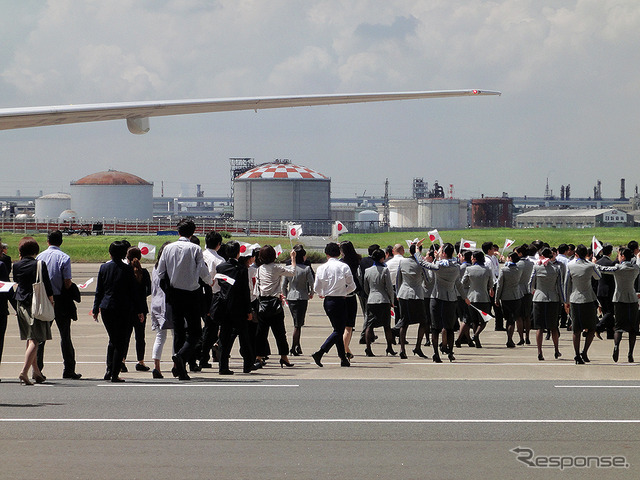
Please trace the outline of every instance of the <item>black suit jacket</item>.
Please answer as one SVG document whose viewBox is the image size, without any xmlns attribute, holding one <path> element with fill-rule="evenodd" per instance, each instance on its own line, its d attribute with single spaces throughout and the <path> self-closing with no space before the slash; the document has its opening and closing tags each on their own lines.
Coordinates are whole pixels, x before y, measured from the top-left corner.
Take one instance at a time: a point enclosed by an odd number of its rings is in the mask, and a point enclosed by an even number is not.
<svg viewBox="0 0 640 480">
<path fill-rule="evenodd" d="M 603 275 L 598 281 L 596 295 L 599 297 L 603 297 L 611 299 L 613 296 L 615 288 L 615 280 L 613 275 Z M 612 266 L 616 263 L 608 257 L 604 256 L 597 260 L 596 264 L 603 266 Z"/>
<path fill-rule="evenodd" d="M 119 260 L 113 260 L 101 265 L 99 270 L 93 308 L 93 313 L 97 314 L 100 309 L 114 310 L 124 314 L 131 313 L 142 313 L 136 298 L 137 287 L 134 272 L 131 266 Z"/>
<path fill-rule="evenodd" d="M 252 311 L 249 285 L 248 270 L 235 259 L 230 259 L 216 267 L 216 272 L 224 275 L 235 280 L 233 285 L 224 280 L 216 279 L 220 287 L 216 312 L 216 318 L 220 323 L 227 322 L 235 322 L 247 320 L 248 314 Z"/>
</svg>

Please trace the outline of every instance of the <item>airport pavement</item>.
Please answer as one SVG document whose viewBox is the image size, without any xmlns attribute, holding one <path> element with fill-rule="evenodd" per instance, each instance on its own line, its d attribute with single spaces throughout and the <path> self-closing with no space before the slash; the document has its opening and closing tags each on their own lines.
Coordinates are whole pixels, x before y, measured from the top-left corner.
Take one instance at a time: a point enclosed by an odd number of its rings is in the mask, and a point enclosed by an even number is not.
<svg viewBox="0 0 640 480">
<path fill-rule="evenodd" d="M 214 369 L 193 374 L 190 383 L 174 379 L 152 380 L 150 373 L 136 372 L 131 360 L 125 383 L 114 385 L 102 380 L 107 337 L 101 323 L 95 323 L 89 315 L 92 299 L 89 290 L 79 306 L 79 320 L 72 326 L 81 381 L 61 380 L 62 366 L 57 331 L 53 326 L 54 339 L 47 344 L 44 370 L 48 382 L 28 388 L 17 384 L 24 353 L 14 316 L 10 316 L 0 374 L 0 451 L 4 452 L 0 478 L 299 478 L 550 478 L 557 475 L 569 478 L 636 478 L 640 457 L 640 415 L 637 408 L 640 389 L 640 365 L 611 361 L 611 341 L 593 341 L 590 365 L 573 365 L 570 332 L 561 332 L 562 359 L 554 360 L 551 342 L 545 342 L 546 361 L 538 362 L 535 345 L 506 349 L 503 332 L 483 332 L 483 349 L 464 347 L 456 350 L 456 362 L 439 364 L 412 355 L 406 360 L 384 356 L 384 344 L 374 343 L 375 358 L 366 357 L 355 335 L 352 347 L 355 357 L 350 368 L 340 367 L 334 351 L 324 357 L 324 369 L 316 366 L 310 356 L 331 331 L 319 299 L 312 299 L 302 341 L 304 356 L 290 358 L 295 367 L 281 369 L 274 359 L 258 372 L 220 378 Z M 73 264 L 74 278 L 80 283 L 97 274 L 97 265 Z M 614 456 L 624 457 L 625 467 L 600 469 Z M 236 345 L 230 365 L 238 371 L 241 367 Z M 169 373 L 169 345 L 164 355 L 163 370 Z M 147 351 L 149 356 L 154 333 L 147 329 Z M 547 466 L 555 459 L 567 463 L 563 468 Z M 592 457 L 588 468 L 580 466 L 586 456 Z M 416 327 L 411 327 L 409 341 L 414 341 Z M 526 466 L 532 457 L 538 466 Z"/>
</svg>

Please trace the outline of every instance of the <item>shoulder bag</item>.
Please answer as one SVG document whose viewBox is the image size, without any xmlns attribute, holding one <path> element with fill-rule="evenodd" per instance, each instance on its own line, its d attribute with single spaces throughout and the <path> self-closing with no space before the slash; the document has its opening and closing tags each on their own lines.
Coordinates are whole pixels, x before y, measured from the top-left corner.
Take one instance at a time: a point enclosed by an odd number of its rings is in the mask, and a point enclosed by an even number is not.
<svg viewBox="0 0 640 480">
<path fill-rule="evenodd" d="M 50 322 L 55 319 L 54 307 L 47 294 L 45 286 L 42 280 L 42 261 L 37 261 L 37 268 L 36 283 L 32 284 L 33 290 L 33 294 L 31 308 L 31 315 L 33 319 Z"/>
</svg>

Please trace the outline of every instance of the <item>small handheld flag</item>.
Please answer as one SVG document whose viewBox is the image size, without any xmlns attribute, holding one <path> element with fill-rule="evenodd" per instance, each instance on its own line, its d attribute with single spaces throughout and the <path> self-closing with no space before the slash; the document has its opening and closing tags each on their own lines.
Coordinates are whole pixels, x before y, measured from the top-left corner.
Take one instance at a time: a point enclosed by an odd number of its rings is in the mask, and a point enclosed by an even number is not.
<svg viewBox="0 0 640 480">
<path fill-rule="evenodd" d="M 143 258 L 151 260 L 154 260 L 155 258 L 156 251 L 156 247 L 153 245 L 141 242 L 138 243 L 138 248 L 140 249 L 142 257 Z"/>
<path fill-rule="evenodd" d="M 348 230 L 345 225 L 341 222 L 340 221 L 336 221 L 334 225 L 335 227 L 336 234 L 339 236 L 340 235 L 348 232 Z"/>
<path fill-rule="evenodd" d="M 462 249 L 470 250 L 471 249 L 475 249 L 477 245 L 475 241 L 467 240 L 463 238 L 461 238 L 460 247 Z"/>
<path fill-rule="evenodd" d="M 90 285 L 94 280 L 94 277 L 92 277 L 84 283 L 79 285 L 78 286 L 79 289 L 83 290 L 87 288 L 89 284 Z"/>
<path fill-rule="evenodd" d="M 276 254 L 277 258 L 283 252 L 282 248 L 280 244 L 279 244 L 274 247 Z"/>
<path fill-rule="evenodd" d="M 507 238 L 506 240 L 505 238 L 505 243 L 503 249 L 502 248 L 502 252 L 503 254 L 505 250 L 510 247 L 515 243 L 515 240 L 512 240 Z"/>
<path fill-rule="evenodd" d="M 16 283 L 14 282 L 4 282 L 0 281 L 0 293 L 4 293 L 9 292 Z"/>
<path fill-rule="evenodd" d="M 442 246 L 443 242 L 437 229 L 428 232 L 428 236 L 431 243 L 435 243 L 437 241 Z"/>
<path fill-rule="evenodd" d="M 592 242 L 592 246 L 593 254 L 596 255 L 603 249 L 602 243 L 594 236 L 593 237 Z"/>
<path fill-rule="evenodd" d="M 296 238 L 299 238 L 302 234 L 302 225 L 291 225 L 289 226 L 288 235 L 290 239 Z"/>
</svg>

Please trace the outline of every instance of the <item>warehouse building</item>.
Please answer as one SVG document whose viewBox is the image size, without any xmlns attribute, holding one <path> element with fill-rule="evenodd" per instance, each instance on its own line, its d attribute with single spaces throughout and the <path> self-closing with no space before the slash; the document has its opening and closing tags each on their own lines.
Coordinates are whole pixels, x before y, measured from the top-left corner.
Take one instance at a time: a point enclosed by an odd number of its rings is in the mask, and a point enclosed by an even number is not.
<svg viewBox="0 0 640 480">
<path fill-rule="evenodd" d="M 582 228 L 605 227 L 630 227 L 634 226 L 634 217 L 621 210 L 615 209 L 577 209 L 573 210 L 567 209 L 565 210 L 533 210 L 517 215 L 515 221 L 515 228 Z"/>
</svg>

